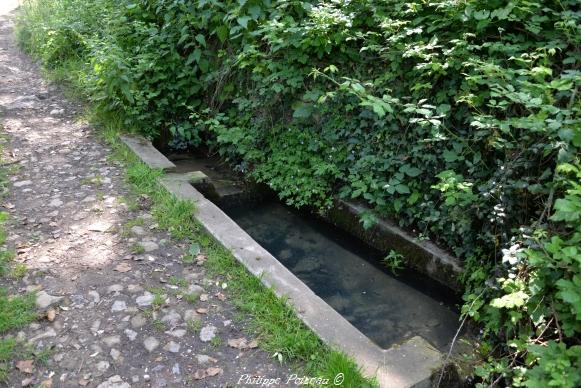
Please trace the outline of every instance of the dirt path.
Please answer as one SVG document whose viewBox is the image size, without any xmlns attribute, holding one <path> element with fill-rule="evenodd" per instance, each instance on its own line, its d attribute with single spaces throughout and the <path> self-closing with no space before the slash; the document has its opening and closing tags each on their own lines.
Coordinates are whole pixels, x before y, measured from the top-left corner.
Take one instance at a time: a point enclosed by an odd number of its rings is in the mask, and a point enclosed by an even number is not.
<svg viewBox="0 0 581 388">
<path fill-rule="evenodd" d="M 3 286 L 14 292 L 37 292 L 38 311 L 49 312 L 48 316 L 13 334 L 37 350 L 49 351 L 50 357 L 46 365 L 34 364 L 30 374 L 12 368 L 9 375 L 9 387 L 23 384 L 65 387 L 127 387 L 234 386 L 242 374 L 276 377 L 288 375 L 288 370 L 274 362 L 271 356 L 256 348 L 242 350 L 228 346 L 228 340 L 244 337 L 241 324 L 235 320 L 233 308 L 220 294 L 221 288 L 207 275 L 202 267 L 184 267 L 181 258 L 188 247 L 185 242 L 176 242 L 158 228 L 146 204 L 134 210 L 124 202 L 130 193 L 123 177 L 123 166 L 108 160 L 110 150 L 96 139 L 91 127 L 74 120 L 81 107 L 65 100 L 58 90 L 43 81 L 35 64 L 18 50 L 12 36 L 13 16 L 0 16 L 0 122 L 10 140 L 11 160 L 19 171 L 11 177 L 11 192 L 2 205 L 11 215 L 9 244 L 17 251 L 16 261 L 28 266 L 27 276 L 17 281 L 2 279 Z M 200 300 L 191 303 L 180 297 L 187 293 L 201 296 Z"/>
</svg>

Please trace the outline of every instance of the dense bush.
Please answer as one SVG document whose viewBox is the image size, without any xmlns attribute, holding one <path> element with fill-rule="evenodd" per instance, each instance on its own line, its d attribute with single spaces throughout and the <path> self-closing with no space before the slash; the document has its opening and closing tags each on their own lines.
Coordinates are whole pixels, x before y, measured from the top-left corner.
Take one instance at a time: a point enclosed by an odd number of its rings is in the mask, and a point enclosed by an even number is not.
<svg viewBox="0 0 581 388">
<path fill-rule="evenodd" d="M 23 46 L 53 67 L 72 62 L 83 77 L 75 77 L 101 108 L 121 113 L 129 126 L 153 137 L 169 131 L 178 145 L 207 145 L 256 180 L 266 182 L 291 205 L 327 207 L 334 195 L 368 201 L 379 215 L 387 215 L 446 246 L 467 263 L 464 312 L 483 325 L 481 352 L 486 361 L 475 370 L 482 381 L 533 387 L 580 385 L 581 279 L 581 177 L 579 155 L 581 136 L 579 86 L 581 79 L 581 13 L 578 1 L 478 1 L 328 0 L 324 1 L 216 0 L 45 0 L 26 3 L 19 33 Z"/>
</svg>

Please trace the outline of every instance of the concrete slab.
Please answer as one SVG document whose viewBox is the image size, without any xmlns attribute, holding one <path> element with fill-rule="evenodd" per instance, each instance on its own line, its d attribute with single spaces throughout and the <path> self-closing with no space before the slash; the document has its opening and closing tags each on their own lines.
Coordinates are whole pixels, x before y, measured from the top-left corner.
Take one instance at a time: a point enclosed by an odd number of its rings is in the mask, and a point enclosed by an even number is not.
<svg viewBox="0 0 581 388">
<path fill-rule="evenodd" d="M 143 162 L 153 169 L 160 169 L 167 172 L 175 171 L 176 166 L 152 145 L 151 142 L 142 137 L 129 135 L 121 135 L 120 138 L 136 155 L 138 155 Z"/>
</svg>

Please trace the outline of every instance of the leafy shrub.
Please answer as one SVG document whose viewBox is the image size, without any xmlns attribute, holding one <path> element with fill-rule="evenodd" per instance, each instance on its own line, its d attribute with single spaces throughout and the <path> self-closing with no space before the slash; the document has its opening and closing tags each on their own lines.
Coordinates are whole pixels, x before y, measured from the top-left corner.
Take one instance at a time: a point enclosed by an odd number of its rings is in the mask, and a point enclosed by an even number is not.
<svg viewBox="0 0 581 388">
<path fill-rule="evenodd" d="M 580 258 L 579 184 L 581 133 L 579 115 L 581 15 L 577 1 L 466 1 L 338 0 L 334 1 L 262 0 L 96 0 L 33 0 L 26 3 L 19 28 L 22 45 L 40 58 L 62 60 L 72 49 L 86 74 L 86 93 L 103 108 L 122 113 L 127 125 L 153 137 L 172 133 L 177 146 L 206 144 L 248 175 L 273 187 L 289 204 L 328 207 L 334 194 L 371 203 L 378 215 L 388 215 L 449 248 L 466 263 L 464 312 L 483 325 L 481 352 L 486 361 L 476 371 L 483 384 L 496 383 L 532 386 L 568 386 L 577 384 L 579 348 Z M 62 37 L 51 42 L 48 31 Z"/>
</svg>

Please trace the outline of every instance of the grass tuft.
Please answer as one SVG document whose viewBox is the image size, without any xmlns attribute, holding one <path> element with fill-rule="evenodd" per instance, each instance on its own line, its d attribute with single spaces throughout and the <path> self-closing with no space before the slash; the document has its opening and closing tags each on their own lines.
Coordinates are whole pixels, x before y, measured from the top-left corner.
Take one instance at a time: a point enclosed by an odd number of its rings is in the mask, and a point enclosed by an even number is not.
<svg viewBox="0 0 581 388">
<path fill-rule="evenodd" d="M 6 333 L 8 330 L 19 328 L 37 319 L 37 314 L 35 310 L 35 298 L 33 294 L 30 294 L 19 296 L 8 295 L 6 289 L 0 288 L 0 334 Z"/>
</svg>

